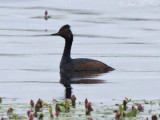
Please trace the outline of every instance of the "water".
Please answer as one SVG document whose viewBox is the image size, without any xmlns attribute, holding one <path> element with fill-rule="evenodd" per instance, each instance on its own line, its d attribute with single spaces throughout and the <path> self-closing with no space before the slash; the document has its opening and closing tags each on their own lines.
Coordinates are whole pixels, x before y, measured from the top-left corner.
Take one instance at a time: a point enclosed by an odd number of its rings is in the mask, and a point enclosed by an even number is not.
<svg viewBox="0 0 160 120">
<path fill-rule="evenodd" d="M 6 0 L 0 2 L 0 47 L 0 89 L 0 96 L 10 98 L 18 98 L 18 102 L 29 102 L 31 98 L 35 100 L 41 98 L 45 100 L 49 100 L 56 99 L 61 100 L 65 99 L 66 93 L 64 85 L 60 83 L 59 65 L 64 47 L 64 39 L 59 37 L 45 36 L 46 35 L 57 32 L 62 25 L 69 24 L 75 36 L 72 48 L 72 58 L 90 58 L 99 60 L 116 69 L 117 70 L 91 78 L 87 78 L 89 82 L 73 82 L 70 87 L 72 87 L 71 92 L 76 95 L 78 101 L 83 101 L 86 97 L 93 102 L 103 102 L 108 103 L 114 99 L 124 99 L 124 97 L 135 99 L 154 99 L 159 98 L 160 85 L 160 43 L 159 39 L 160 27 L 160 19 L 159 12 L 160 10 L 158 1 L 154 0 L 152 4 L 148 1 L 143 4 L 143 1 L 132 4 L 127 0 L 123 0 L 119 1 L 115 0 L 100 0 L 96 1 L 86 0 L 77 1 L 71 0 L 66 1 L 40 0 L 33 1 L 29 0 L 18 0 L 14 1 L 10 0 Z M 53 17 L 46 21 L 43 16 L 45 10 L 48 10 L 48 14 Z"/>
</svg>

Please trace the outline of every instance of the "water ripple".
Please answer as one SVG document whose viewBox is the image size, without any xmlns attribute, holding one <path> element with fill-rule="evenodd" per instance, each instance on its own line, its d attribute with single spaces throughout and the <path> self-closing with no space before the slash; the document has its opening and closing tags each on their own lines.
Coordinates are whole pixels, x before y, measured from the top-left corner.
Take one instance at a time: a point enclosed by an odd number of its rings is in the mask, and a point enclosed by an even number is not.
<svg viewBox="0 0 160 120">
<path fill-rule="evenodd" d="M 115 20 L 128 21 L 155 21 L 160 22 L 160 19 L 156 19 L 144 18 L 133 18 L 119 17 L 120 18 L 117 17 L 113 18 L 115 17 L 111 18 L 109 18 Z"/>
<path fill-rule="evenodd" d="M 131 39 L 128 37 L 123 37 L 111 36 L 107 36 L 95 35 L 89 34 L 91 35 L 87 34 L 75 34 L 75 36 L 81 37 L 94 38 L 104 38 L 117 39 Z"/>
<path fill-rule="evenodd" d="M 53 72 L 53 69 L 18 69 L 24 71 L 29 71 L 42 72 Z"/>
<path fill-rule="evenodd" d="M 46 81 L 0 81 L 0 83 L 58 83 L 59 85 L 59 82 Z"/>
<path fill-rule="evenodd" d="M 73 9 L 68 9 L 60 8 L 46 7 L 39 6 L 31 7 L 20 7 L 6 6 L 0 6 L 0 8 L 15 9 L 29 9 L 29 10 L 33 9 L 46 10 L 47 9 L 48 10 L 52 10 L 60 12 L 66 12 L 74 14 L 85 15 L 100 15 L 101 13 L 88 10 Z"/>
</svg>

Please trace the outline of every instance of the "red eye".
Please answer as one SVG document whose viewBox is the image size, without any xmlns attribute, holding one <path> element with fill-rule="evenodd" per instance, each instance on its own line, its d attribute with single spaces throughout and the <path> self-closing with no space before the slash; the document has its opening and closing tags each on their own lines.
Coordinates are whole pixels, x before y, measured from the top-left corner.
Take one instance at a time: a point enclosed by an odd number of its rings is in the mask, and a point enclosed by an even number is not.
<svg viewBox="0 0 160 120">
<path fill-rule="evenodd" d="M 60 30 L 59 33 L 62 34 L 62 30 Z"/>
</svg>

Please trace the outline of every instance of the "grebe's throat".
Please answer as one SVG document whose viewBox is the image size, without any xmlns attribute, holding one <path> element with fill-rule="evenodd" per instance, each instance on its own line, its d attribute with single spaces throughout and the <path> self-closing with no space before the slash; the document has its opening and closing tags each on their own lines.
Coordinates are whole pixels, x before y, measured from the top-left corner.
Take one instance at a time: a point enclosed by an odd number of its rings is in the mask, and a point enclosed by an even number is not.
<svg viewBox="0 0 160 120">
<path fill-rule="evenodd" d="M 72 44 L 72 40 L 66 40 L 65 38 L 65 45 L 62 57 L 61 61 L 60 66 L 64 64 L 65 64 L 71 60 L 71 50 Z"/>
</svg>

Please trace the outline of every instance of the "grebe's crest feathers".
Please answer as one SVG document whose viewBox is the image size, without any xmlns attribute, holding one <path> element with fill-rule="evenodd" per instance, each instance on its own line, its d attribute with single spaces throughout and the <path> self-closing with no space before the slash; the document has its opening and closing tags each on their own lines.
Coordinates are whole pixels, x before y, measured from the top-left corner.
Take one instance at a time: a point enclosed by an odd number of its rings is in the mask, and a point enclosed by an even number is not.
<svg viewBox="0 0 160 120">
<path fill-rule="evenodd" d="M 59 31 L 60 32 L 58 32 L 60 36 L 66 39 L 71 40 L 73 39 L 73 35 L 71 30 L 70 29 L 70 25 L 66 24 L 67 25 L 62 26 Z"/>
<path fill-rule="evenodd" d="M 64 28 L 62 29 L 66 28 L 70 29 L 70 25 L 67 24 L 63 26 L 60 28 Z"/>
<path fill-rule="evenodd" d="M 70 26 L 67 24 L 63 26 L 62 26 L 59 31 L 60 32 L 61 31 L 70 30 Z"/>
</svg>

